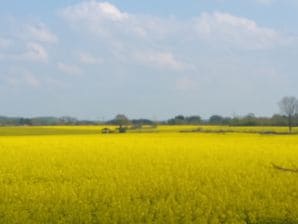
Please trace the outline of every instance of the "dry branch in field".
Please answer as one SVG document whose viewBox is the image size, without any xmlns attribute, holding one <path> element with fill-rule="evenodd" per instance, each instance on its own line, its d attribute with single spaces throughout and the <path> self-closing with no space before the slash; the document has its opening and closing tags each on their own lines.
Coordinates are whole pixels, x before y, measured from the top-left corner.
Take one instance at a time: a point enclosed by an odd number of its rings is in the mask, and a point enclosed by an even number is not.
<svg viewBox="0 0 298 224">
<path fill-rule="evenodd" d="M 273 163 L 272 164 L 273 168 L 281 171 L 287 172 L 291 172 L 298 173 L 298 169 L 293 168 L 289 168 L 280 166 Z"/>
</svg>

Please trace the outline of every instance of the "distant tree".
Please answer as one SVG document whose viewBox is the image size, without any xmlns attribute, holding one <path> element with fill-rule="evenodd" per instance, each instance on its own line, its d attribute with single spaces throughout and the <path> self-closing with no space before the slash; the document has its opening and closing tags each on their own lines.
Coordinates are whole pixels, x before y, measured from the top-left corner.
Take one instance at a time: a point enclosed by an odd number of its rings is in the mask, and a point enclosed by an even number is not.
<svg viewBox="0 0 298 224">
<path fill-rule="evenodd" d="M 212 115 L 209 119 L 209 123 L 212 124 L 222 124 L 224 120 L 224 118 L 222 116 L 218 115 Z"/>
<path fill-rule="evenodd" d="M 293 97 L 286 97 L 282 98 L 282 99 L 278 104 L 280 108 L 281 113 L 285 115 L 287 117 L 288 121 L 289 132 L 291 133 L 292 131 L 292 120 L 294 116 L 295 116 L 298 111 L 298 101 L 295 97 L 291 96 Z"/>
<path fill-rule="evenodd" d="M 275 114 L 271 117 L 270 122 L 271 120 L 270 125 L 277 126 L 283 126 L 288 125 L 287 118 L 284 116 L 279 114 Z"/>
<path fill-rule="evenodd" d="M 196 115 L 191 116 L 187 116 L 179 115 L 173 118 L 168 120 L 167 123 L 167 124 L 172 125 L 191 125 L 191 124 L 193 125 L 200 124 L 202 121 L 201 117 Z"/>
<path fill-rule="evenodd" d="M 119 132 L 122 133 L 126 132 L 127 128 L 125 126 L 129 125 L 130 123 L 129 119 L 124 115 L 122 114 L 118 114 L 114 119 L 113 123 L 114 123 L 119 126 Z"/>
<path fill-rule="evenodd" d="M 173 119 L 180 120 L 184 120 L 186 118 L 182 115 L 179 115 L 177 116 Z"/>
<path fill-rule="evenodd" d="M 176 116 L 173 118 L 169 120 L 168 119 L 168 124 L 173 125 L 178 125 L 185 124 L 185 117 L 183 115 L 179 115 L 177 116 Z"/>
<path fill-rule="evenodd" d="M 186 120 L 188 124 L 199 124 L 203 121 L 202 120 L 200 116 L 188 116 L 190 117 L 186 117 L 185 120 Z"/>
<path fill-rule="evenodd" d="M 246 126 L 253 126 L 257 125 L 259 121 L 258 120 L 255 115 L 256 114 L 250 113 L 248 114 L 242 118 L 240 120 L 240 124 Z"/>
<path fill-rule="evenodd" d="M 180 125 L 187 123 L 186 122 L 185 117 L 183 115 L 179 115 L 174 118 L 175 122 L 175 124 Z"/>
<path fill-rule="evenodd" d="M 154 122 L 148 119 L 135 119 L 131 120 L 131 123 L 135 125 L 153 125 L 154 123 Z"/>
<path fill-rule="evenodd" d="M 28 125 L 32 125 L 31 119 L 25 118 L 21 118 L 17 121 L 17 125 L 25 126 Z"/>
</svg>

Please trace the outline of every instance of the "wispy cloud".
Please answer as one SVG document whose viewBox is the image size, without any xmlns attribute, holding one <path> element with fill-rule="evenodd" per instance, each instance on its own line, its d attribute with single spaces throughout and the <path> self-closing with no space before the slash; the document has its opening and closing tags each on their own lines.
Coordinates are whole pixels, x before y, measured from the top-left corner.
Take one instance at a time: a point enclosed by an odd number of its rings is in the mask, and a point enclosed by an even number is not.
<svg viewBox="0 0 298 224">
<path fill-rule="evenodd" d="M 82 73 L 82 71 L 78 66 L 71 64 L 67 64 L 62 62 L 58 62 L 60 63 L 57 63 L 57 68 L 62 72 L 69 75 L 78 75 Z"/>
<path fill-rule="evenodd" d="M 16 61 L 39 62 L 48 62 L 49 58 L 48 49 L 50 49 L 53 45 L 58 42 L 58 37 L 52 32 L 49 29 L 45 24 L 41 22 L 35 23 L 24 21 L 20 21 L 16 19 L 9 25 L 14 28 L 6 32 L 7 39 L 0 37 L 0 49 L 2 49 L 2 52 L 0 52 L 0 59 L 3 60 Z"/>
<path fill-rule="evenodd" d="M 258 25 L 257 22 L 251 19 L 222 12 L 205 12 L 195 18 L 186 20 L 179 20 L 171 18 L 162 18 L 158 17 L 133 14 L 123 12 L 115 6 L 109 3 L 103 3 L 94 1 L 85 1 L 66 8 L 61 11 L 62 16 L 72 25 L 77 28 L 79 25 L 80 29 L 86 29 L 94 35 L 99 35 L 108 42 L 116 41 L 115 39 L 125 42 L 127 45 L 130 41 L 133 46 L 143 45 L 148 42 L 151 45 L 159 45 L 173 41 L 184 42 L 196 39 L 198 41 L 209 43 L 214 43 L 221 47 L 226 45 L 242 49 L 267 49 L 283 42 L 285 37 L 279 32 L 271 28 Z M 265 2 L 270 0 L 261 0 Z"/>
<path fill-rule="evenodd" d="M 50 31 L 48 27 L 44 24 L 40 22 L 41 23 L 32 24 L 28 24 L 24 26 L 24 35 L 31 40 L 36 41 L 47 43 L 56 43 L 58 42 L 58 38 L 57 35 Z"/>
<path fill-rule="evenodd" d="M 138 15 L 122 11 L 119 8 L 112 4 L 107 2 L 98 2 L 93 0 L 91 1 L 84 1 L 60 10 L 60 13 L 62 17 L 76 28 L 80 26 L 95 34 L 103 36 L 107 38 L 113 38 L 112 35 L 118 35 L 123 38 L 135 36 L 141 38 L 149 37 L 154 39 L 159 38 L 167 33 L 174 28 L 173 20 L 162 19 L 158 17 L 142 15 Z"/>
<path fill-rule="evenodd" d="M 242 17 L 231 15 L 233 14 L 218 12 L 212 13 L 204 13 L 195 20 L 195 27 L 200 38 L 202 38 L 206 41 L 209 42 L 217 43 L 217 46 L 223 45 L 227 45 L 235 47 L 242 49 L 261 49 L 270 48 L 278 44 L 282 43 L 284 37 L 278 32 L 273 29 L 259 26 L 255 21 Z"/>
<path fill-rule="evenodd" d="M 93 64 L 102 64 L 104 60 L 100 57 L 97 57 L 89 53 L 87 53 L 83 52 L 85 53 L 80 53 L 79 55 L 79 59 L 81 63 L 86 64 L 92 65 Z"/>
<path fill-rule="evenodd" d="M 32 43 L 28 43 L 26 47 L 26 51 L 25 52 L 18 55 L 15 55 L 15 58 L 20 60 L 24 60 L 40 62 L 47 62 L 48 60 L 48 54 L 44 47 L 41 45 L 37 43 L 31 42 Z"/>
<path fill-rule="evenodd" d="M 41 45 L 37 43 L 33 42 L 30 42 L 26 44 L 25 49 L 19 52 L 20 53 L 12 52 L 0 53 L 0 60 L 20 61 L 35 62 L 41 62 L 43 63 L 48 62 L 48 54 L 45 48 Z"/>
<path fill-rule="evenodd" d="M 137 61 L 142 63 L 143 64 L 148 66 L 160 68 L 168 70 L 173 70 L 180 71 L 188 68 L 189 66 L 185 63 L 179 60 L 170 52 L 162 52 L 156 51 L 144 52 L 140 51 L 140 52 L 135 53 L 134 57 Z"/>
<path fill-rule="evenodd" d="M 18 67 L 10 69 L 8 72 L 6 76 L 4 76 L 3 81 L 9 85 L 9 86 L 14 88 L 18 88 L 22 86 L 33 88 L 37 88 L 41 86 L 42 84 L 39 78 L 37 78 L 37 76 L 27 69 Z"/>
<path fill-rule="evenodd" d="M 121 12 L 117 7 L 107 2 L 98 2 L 94 0 L 90 1 L 84 1 L 75 5 L 67 7 L 61 11 L 62 15 L 69 20 L 74 21 L 78 21 L 80 20 L 95 23 L 101 22 L 105 20 L 116 21 L 122 21 L 126 19 L 130 16 L 126 13 Z"/>
</svg>

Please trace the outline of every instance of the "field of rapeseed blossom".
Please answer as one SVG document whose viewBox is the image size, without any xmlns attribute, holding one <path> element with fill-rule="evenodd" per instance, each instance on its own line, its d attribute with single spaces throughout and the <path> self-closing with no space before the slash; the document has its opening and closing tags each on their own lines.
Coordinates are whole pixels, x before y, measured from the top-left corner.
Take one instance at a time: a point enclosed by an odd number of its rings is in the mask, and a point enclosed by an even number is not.
<svg viewBox="0 0 298 224">
<path fill-rule="evenodd" d="M 298 167 L 298 135 L 266 135 L 242 133 L 182 133 L 176 132 L 182 127 L 160 127 L 158 133 L 134 133 L 101 135 L 98 127 L 52 127 L 46 128 L 0 128 L 0 181 L 0 223 L 111 223 L 266 223 L 298 223 L 298 174 L 275 169 L 271 164 L 277 164 L 283 167 Z"/>
</svg>

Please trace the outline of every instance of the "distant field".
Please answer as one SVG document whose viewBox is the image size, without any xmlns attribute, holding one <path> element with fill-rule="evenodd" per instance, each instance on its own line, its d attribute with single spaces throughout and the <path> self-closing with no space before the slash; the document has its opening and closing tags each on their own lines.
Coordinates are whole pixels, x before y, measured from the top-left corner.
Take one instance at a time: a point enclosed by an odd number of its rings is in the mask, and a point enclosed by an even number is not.
<svg viewBox="0 0 298 224">
<path fill-rule="evenodd" d="M 219 132 L 252 133 L 268 133 L 272 132 L 279 133 L 288 133 L 288 127 L 272 127 L 268 126 L 262 127 L 258 126 L 254 127 L 255 126 L 250 127 L 220 126 L 193 125 L 178 125 L 174 126 L 166 125 L 161 125 L 156 127 L 145 126 L 140 129 L 136 129 L 128 130 L 129 133 L 164 133 L 187 132 Z M 116 130 L 118 126 L 112 126 L 100 125 L 98 126 L 36 126 L 32 127 L 28 126 L 12 127 L 0 127 L 0 136 L 13 136 L 44 135 L 88 135 L 101 134 L 101 130 L 106 127 L 112 130 Z M 292 129 L 294 134 L 298 134 L 298 127 Z"/>
<path fill-rule="evenodd" d="M 106 223 L 269 223 L 298 223 L 298 173 L 274 168 L 273 164 L 283 167 L 296 169 L 298 165 L 298 135 L 267 135 L 240 133 L 182 133 L 181 131 L 195 131 L 199 126 L 161 126 L 156 129 L 135 130 L 131 133 L 102 135 L 99 126 L 84 127 L 0 127 L 0 223 Z M 286 127 L 226 127 L 204 126 L 202 130 L 231 130 L 239 132 L 255 132 L 272 131 L 280 133 L 288 132 Z M 153 133 L 132 133 L 141 131 Z"/>
</svg>

